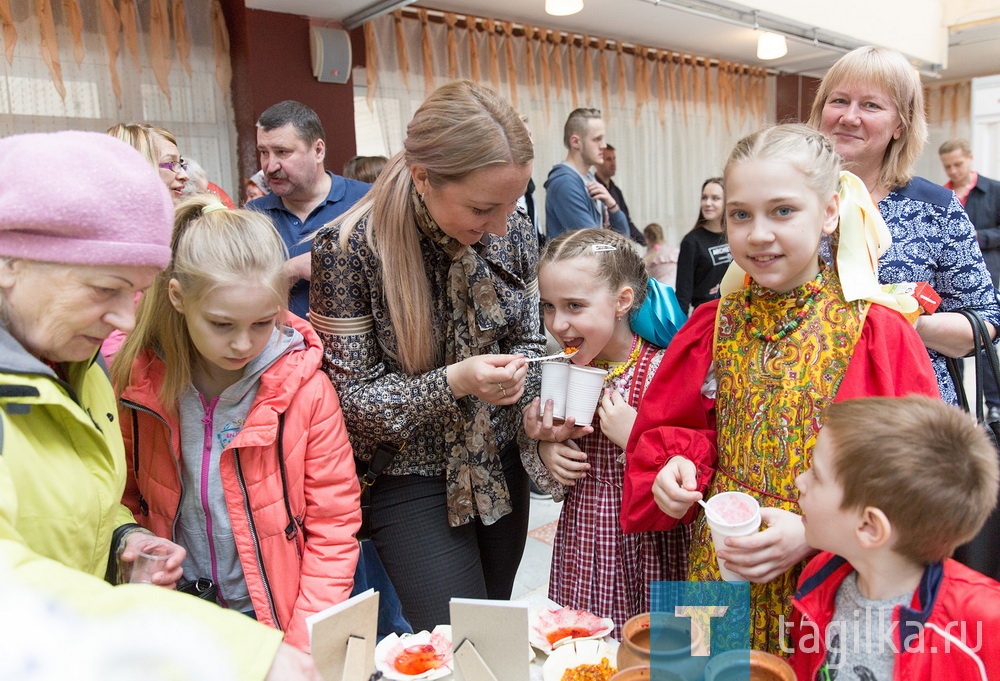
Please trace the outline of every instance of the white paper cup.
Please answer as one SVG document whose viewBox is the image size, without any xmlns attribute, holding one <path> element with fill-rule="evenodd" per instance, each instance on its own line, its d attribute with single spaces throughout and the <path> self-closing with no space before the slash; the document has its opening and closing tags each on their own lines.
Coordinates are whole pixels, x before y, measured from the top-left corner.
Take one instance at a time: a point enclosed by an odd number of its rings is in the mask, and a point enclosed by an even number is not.
<svg viewBox="0 0 1000 681">
<path fill-rule="evenodd" d="M 576 425 L 592 425 L 593 418 L 604 388 L 607 371 L 591 367 L 570 365 L 566 401 L 566 418 L 574 417 Z"/>
<path fill-rule="evenodd" d="M 565 419 L 567 391 L 570 365 L 563 361 L 546 361 L 541 363 L 540 413 L 539 417 L 543 416 L 547 400 L 551 399 L 553 403 L 553 417 L 559 419 Z"/>
<path fill-rule="evenodd" d="M 725 546 L 724 542 L 726 537 L 744 536 L 757 532 L 761 524 L 760 507 L 758 501 L 752 496 L 739 492 L 726 492 L 713 495 L 707 501 L 708 509 L 705 514 L 716 550 L 721 546 Z M 725 581 L 747 581 L 725 567 L 724 561 L 718 560 L 720 574 Z"/>
</svg>

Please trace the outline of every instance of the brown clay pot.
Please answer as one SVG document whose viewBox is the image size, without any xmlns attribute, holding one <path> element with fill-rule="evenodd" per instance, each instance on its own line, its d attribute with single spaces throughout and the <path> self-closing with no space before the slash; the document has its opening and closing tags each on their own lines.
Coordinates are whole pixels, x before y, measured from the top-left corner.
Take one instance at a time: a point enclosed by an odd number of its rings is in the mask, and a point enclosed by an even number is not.
<svg viewBox="0 0 1000 681">
<path fill-rule="evenodd" d="M 796 681 L 794 671 L 786 661 L 779 657 L 769 653 L 756 651 L 732 651 L 713 658 L 705 669 L 704 681 L 732 681 L 738 679 L 747 679 L 748 654 L 749 652 L 749 678 L 753 681 Z"/>
<path fill-rule="evenodd" d="M 642 613 L 629 619 L 622 627 L 622 640 L 617 653 L 617 668 L 623 670 L 633 667 L 649 667 L 653 665 L 662 671 L 669 669 L 682 681 L 698 679 L 707 660 L 703 657 L 692 657 L 692 636 L 690 627 L 682 620 L 672 620 L 669 629 L 664 632 L 656 632 L 657 636 L 663 636 L 659 645 L 668 647 L 664 649 L 658 648 L 654 654 L 651 650 L 651 642 L 654 633 L 650 628 L 650 613 Z M 694 632 L 694 646 L 701 646 L 701 632 L 696 628 Z"/>
<path fill-rule="evenodd" d="M 619 671 L 611 677 L 610 681 L 648 681 L 650 678 L 650 668 L 647 666 L 635 666 L 627 668 L 619 668 Z"/>
<path fill-rule="evenodd" d="M 766 652 L 753 650 L 750 655 L 751 678 L 755 681 L 796 681 L 795 673 L 791 666 L 782 658 Z"/>
</svg>

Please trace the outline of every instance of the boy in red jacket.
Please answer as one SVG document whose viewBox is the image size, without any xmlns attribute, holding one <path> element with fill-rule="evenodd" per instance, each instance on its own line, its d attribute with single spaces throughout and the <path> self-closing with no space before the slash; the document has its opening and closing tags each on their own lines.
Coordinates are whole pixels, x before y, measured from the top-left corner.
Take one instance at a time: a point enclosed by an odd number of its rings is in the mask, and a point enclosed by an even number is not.
<svg viewBox="0 0 1000 681">
<path fill-rule="evenodd" d="M 823 552 L 810 561 L 797 585 L 794 622 L 788 624 L 794 645 L 790 661 L 799 679 L 937 681 L 1000 678 L 1000 644 L 995 636 L 985 637 L 1000 624 L 1000 584 L 948 558 L 955 547 L 973 538 L 996 504 L 998 485 L 997 453 L 983 431 L 965 413 L 938 400 L 913 396 L 900 398 L 864 398 L 836 403 L 827 408 L 810 469 L 796 478 L 807 543 Z"/>
</svg>

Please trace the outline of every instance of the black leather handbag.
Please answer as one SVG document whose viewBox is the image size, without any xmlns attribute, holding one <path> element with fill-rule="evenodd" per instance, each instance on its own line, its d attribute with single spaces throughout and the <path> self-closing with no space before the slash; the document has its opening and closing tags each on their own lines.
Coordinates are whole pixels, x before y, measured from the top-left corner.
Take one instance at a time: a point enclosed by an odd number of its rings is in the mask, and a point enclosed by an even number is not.
<svg viewBox="0 0 1000 681">
<path fill-rule="evenodd" d="M 957 310 L 968 319 L 973 329 L 975 350 L 971 356 L 975 358 L 975 410 L 971 409 L 964 391 L 960 370 L 960 359 L 948 358 L 948 369 L 956 388 L 960 406 L 968 412 L 974 415 L 990 437 L 996 450 L 1000 453 L 1000 421 L 991 420 L 984 406 L 984 388 L 986 379 L 1000 382 L 1000 364 L 986 324 L 976 312 L 967 309 Z M 992 512 L 977 535 L 968 543 L 957 548 L 954 555 L 955 559 L 971 568 L 1000 581 L 1000 506 Z"/>
<path fill-rule="evenodd" d="M 218 603 L 218 585 L 208 578 L 199 578 L 197 580 L 182 582 L 177 585 L 177 591 L 189 594 L 203 600 Z"/>
</svg>

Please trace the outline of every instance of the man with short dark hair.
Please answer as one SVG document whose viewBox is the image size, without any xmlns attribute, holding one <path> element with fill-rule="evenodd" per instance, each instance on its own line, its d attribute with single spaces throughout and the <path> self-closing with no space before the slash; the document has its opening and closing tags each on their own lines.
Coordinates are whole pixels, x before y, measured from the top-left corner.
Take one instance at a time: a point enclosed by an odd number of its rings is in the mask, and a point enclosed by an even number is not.
<svg viewBox="0 0 1000 681">
<path fill-rule="evenodd" d="M 310 241 L 303 241 L 321 227 L 347 210 L 367 192 L 371 185 L 339 177 L 324 168 L 326 146 L 325 133 L 316 112 L 304 104 L 290 99 L 268 108 L 257 120 L 257 146 L 261 168 L 272 193 L 247 203 L 248 208 L 268 213 L 288 248 L 290 258 L 286 264 L 286 270 L 293 283 L 289 298 L 289 311 L 304 318 L 309 310 Z"/>
<path fill-rule="evenodd" d="M 944 186 L 953 190 L 965 209 L 976 230 L 977 239 L 986 265 L 995 286 L 1000 282 L 1000 182 L 983 176 L 972 169 L 973 155 L 968 141 L 964 139 L 948 140 L 939 149 L 939 156 L 949 180 Z M 990 420 L 1000 419 L 1000 388 L 991 376 L 987 374 L 984 385 L 984 394 Z"/>
<path fill-rule="evenodd" d="M 571 112 L 564 126 L 564 144 L 568 151 L 566 160 L 552 168 L 544 185 L 546 192 L 545 206 L 546 216 L 545 228 L 547 237 L 551 239 L 566 231 L 596 227 L 607 227 L 628 237 L 629 231 L 626 216 L 605 186 L 598 182 L 590 167 L 601 164 L 605 147 L 605 126 L 599 109 L 579 108 Z"/>
<path fill-rule="evenodd" d="M 620 188 L 612 179 L 617 170 L 616 151 L 614 146 L 607 144 L 604 150 L 602 163 L 594 167 L 597 181 L 606 187 L 610 195 L 617 203 L 624 214 L 629 227 L 629 237 L 640 245 L 646 246 L 646 240 L 643 234 L 632 221 L 628 207 Z"/>
</svg>

